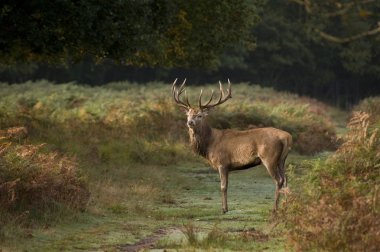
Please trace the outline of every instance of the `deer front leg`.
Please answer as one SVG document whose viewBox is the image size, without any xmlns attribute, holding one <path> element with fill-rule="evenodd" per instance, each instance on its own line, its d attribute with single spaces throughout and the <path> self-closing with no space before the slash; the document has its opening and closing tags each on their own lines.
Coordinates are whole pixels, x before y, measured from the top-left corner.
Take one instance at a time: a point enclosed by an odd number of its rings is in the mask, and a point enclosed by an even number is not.
<svg viewBox="0 0 380 252">
<path fill-rule="evenodd" d="M 222 198 L 222 212 L 225 213 L 228 211 L 227 198 L 228 180 L 228 170 L 223 168 L 220 168 L 219 171 L 221 188 Z"/>
</svg>

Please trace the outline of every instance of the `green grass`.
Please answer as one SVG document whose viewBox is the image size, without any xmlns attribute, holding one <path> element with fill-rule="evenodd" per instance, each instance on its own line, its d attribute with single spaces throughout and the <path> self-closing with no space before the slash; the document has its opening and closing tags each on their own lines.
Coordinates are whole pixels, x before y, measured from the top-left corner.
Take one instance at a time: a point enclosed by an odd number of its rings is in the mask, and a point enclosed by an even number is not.
<svg viewBox="0 0 380 252">
<path fill-rule="evenodd" d="M 160 197 L 147 198 L 148 196 L 130 201 L 126 199 L 114 203 L 106 208 L 100 209 L 96 206 L 90 206 L 87 212 L 79 215 L 75 218 L 53 226 L 36 228 L 24 232 L 30 232 L 29 237 L 8 243 L 9 248 L 20 250 L 28 249 L 28 251 L 77 250 L 100 250 L 105 248 L 116 251 L 117 246 L 133 243 L 162 227 L 175 227 L 181 235 L 186 225 L 194 225 L 200 233 L 221 232 L 226 236 L 220 241 L 216 242 L 202 243 L 195 246 L 205 249 L 223 247 L 235 250 L 251 250 L 260 248 L 269 251 L 284 251 L 283 236 L 268 229 L 268 223 L 271 216 L 271 210 L 274 199 L 274 185 L 271 179 L 262 166 L 243 172 L 231 173 L 229 193 L 230 212 L 224 215 L 221 212 L 218 175 L 201 164 L 167 168 L 166 175 L 173 169 L 178 169 L 174 175 L 184 182 L 167 189 L 173 196 L 173 200 L 169 202 Z M 173 239 L 173 233 L 161 238 L 158 246 L 168 248 L 189 248 L 195 245 L 184 242 L 180 239 Z M 244 239 L 244 231 L 257 230 L 268 236 L 268 239 L 256 241 L 248 236 Z M 138 188 L 134 190 L 146 190 L 146 188 Z"/>
<path fill-rule="evenodd" d="M 174 249 L 214 249 L 283 251 L 285 247 L 281 225 L 271 228 L 278 222 L 271 215 L 274 198 L 274 184 L 263 167 L 234 173 L 230 175 L 229 200 L 230 212 L 222 216 L 218 174 L 211 171 L 203 161 L 192 153 L 189 147 L 184 115 L 173 102 L 170 93 L 170 85 L 161 83 L 150 83 L 146 85 L 136 85 L 128 83 L 115 83 L 102 87 L 91 88 L 70 83 L 59 85 L 42 81 L 15 85 L 0 84 L 0 127 L 25 126 L 29 131 L 27 140 L 9 140 L 19 144 L 35 144 L 45 143 L 48 151 L 75 157 L 82 173 L 86 175 L 91 196 L 84 212 L 76 211 L 66 214 L 61 207 L 49 215 L 49 222 L 37 222 L 30 217 L 7 212 L 5 220 L 13 218 L 17 221 L 4 221 L 0 229 L 0 248 L 6 251 L 51 251 L 104 250 L 113 251 L 151 235 L 161 228 L 174 229 L 172 233 L 164 234 L 159 241 L 159 247 Z M 313 153 L 330 148 L 335 134 L 334 126 L 329 114 L 332 109 L 311 99 L 245 84 L 234 84 L 232 100 L 209 114 L 211 126 L 222 128 L 244 128 L 260 126 L 273 126 L 290 131 L 295 139 L 295 150 L 289 158 L 290 167 L 297 168 L 300 160 L 311 158 L 298 153 Z M 199 87 L 189 87 L 190 101 L 196 101 Z M 182 239 L 192 226 L 196 238 L 192 242 Z M 204 90 L 216 87 L 209 85 Z"/>
</svg>

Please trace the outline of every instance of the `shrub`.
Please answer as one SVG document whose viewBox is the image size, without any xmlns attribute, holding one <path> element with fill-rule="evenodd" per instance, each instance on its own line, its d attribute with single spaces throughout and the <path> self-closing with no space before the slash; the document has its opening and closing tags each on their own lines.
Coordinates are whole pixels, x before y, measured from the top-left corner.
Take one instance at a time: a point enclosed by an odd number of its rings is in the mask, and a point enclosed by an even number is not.
<svg viewBox="0 0 380 252">
<path fill-rule="evenodd" d="M 44 150 L 43 145 L 36 145 L 16 144 L 4 140 L 0 142 L 0 207 L 2 211 L 14 212 L 27 211 L 33 211 L 42 212 L 47 210 L 57 204 L 73 209 L 83 209 L 86 205 L 90 195 L 83 177 L 79 173 L 78 166 L 74 159 L 69 157 L 60 155 L 56 152 L 51 152 Z"/>
<path fill-rule="evenodd" d="M 353 109 L 356 111 L 362 111 L 368 113 L 370 116 L 370 122 L 373 124 L 380 121 L 380 96 L 376 97 L 370 97 L 363 100 Z M 380 127 L 379 123 L 375 126 Z"/>
<path fill-rule="evenodd" d="M 378 251 L 380 242 L 380 221 L 379 217 L 380 211 L 379 203 L 380 197 L 379 189 L 380 177 L 380 142 L 378 128 L 371 127 L 369 114 L 362 112 L 355 112 L 348 125 L 349 130 L 345 137 L 345 143 L 337 150 L 335 154 L 325 161 L 319 161 L 308 167 L 311 171 L 304 177 L 299 179 L 297 188 L 288 199 L 283 215 L 287 225 L 289 242 L 298 251 L 318 250 L 329 251 Z"/>
</svg>

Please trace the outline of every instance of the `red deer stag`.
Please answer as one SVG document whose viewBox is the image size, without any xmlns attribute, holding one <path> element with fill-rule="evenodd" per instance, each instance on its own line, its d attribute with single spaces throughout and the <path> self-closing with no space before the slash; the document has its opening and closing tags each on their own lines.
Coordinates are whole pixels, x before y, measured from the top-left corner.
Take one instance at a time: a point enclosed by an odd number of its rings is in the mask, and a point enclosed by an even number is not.
<svg viewBox="0 0 380 252">
<path fill-rule="evenodd" d="M 186 110 L 187 118 L 187 125 L 189 130 L 190 142 L 194 151 L 208 160 L 213 169 L 219 172 L 221 186 L 222 200 L 222 210 L 225 214 L 228 210 L 227 199 L 228 176 L 230 171 L 247 169 L 263 163 L 276 185 L 275 194 L 275 201 L 273 211 L 277 210 L 278 206 L 280 190 L 287 185 L 285 173 L 285 162 L 292 143 L 292 138 L 290 134 L 284 131 L 274 128 L 259 128 L 240 131 L 241 130 L 227 129 L 224 130 L 211 128 L 207 121 L 207 114 L 210 109 L 225 102 L 231 98 L 231 84 L 228 79 L 228 87 L 225 93 L 220 82 L 220 94 L 218 99 L 214 103 L 214 91 L 206 103 L 202 105 L 202 90 L 201 90 L 198 103 L 199 107 L 194 109 L 190 104 L 185 89 L 186 78 L 179 88 L 176 87 L 177 78 L 172 85 L 172 94 L 176 103 Z M 179 97 L 184 93 L 186 94 L 184 100 Z"/>
</svg>

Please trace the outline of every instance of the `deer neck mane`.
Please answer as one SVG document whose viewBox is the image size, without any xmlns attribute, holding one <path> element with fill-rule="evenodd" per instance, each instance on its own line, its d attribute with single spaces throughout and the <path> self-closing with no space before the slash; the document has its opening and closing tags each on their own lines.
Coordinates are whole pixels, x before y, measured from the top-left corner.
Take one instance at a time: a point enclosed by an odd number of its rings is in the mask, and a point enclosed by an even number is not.
<svg viewBox="0 0 380 252">
<path fill-rule="evenodd" d="M 194 152 L 204 157 L 207 157 L 209 145 L 212 134 L 212 128 L 206 123 L 208 122 L 203 122 L 202 124 L 197 127 L 193 128 L 189 128 L 190 143 L 192 148 Z"/>
</svg>

